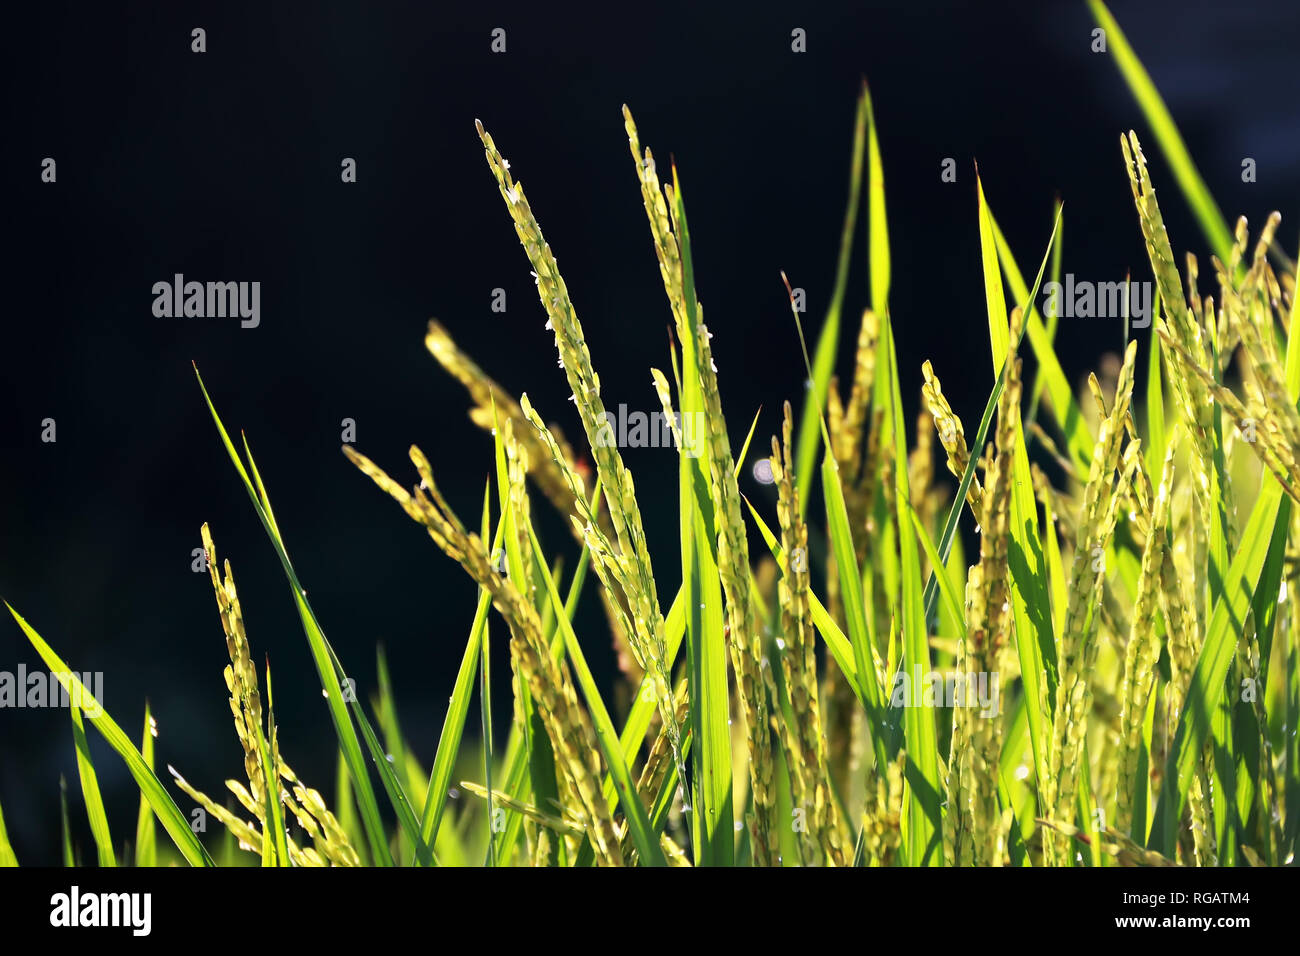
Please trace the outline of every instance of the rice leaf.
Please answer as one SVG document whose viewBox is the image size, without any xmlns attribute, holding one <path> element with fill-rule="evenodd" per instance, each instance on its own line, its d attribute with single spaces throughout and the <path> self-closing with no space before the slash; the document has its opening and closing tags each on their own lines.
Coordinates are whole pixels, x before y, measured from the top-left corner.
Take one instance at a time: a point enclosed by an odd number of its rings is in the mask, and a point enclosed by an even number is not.
<svg viewBox="0 0 1300 956">
<path fill-rule="evenodd" d="M 733 817 L 727 645 L 725 636 L 719 571 L 710 542 L 716 541 L 709 478 L 699 459 L 681 453 L 679 489 L 680 528 L 689 684 L 691 732 L 696 742 L 693 752 L 695 773 L 690 816 L 697 865 L 730 865 L 733 860 Z M 705 414 L 702 390 L 695 368 L 698 328 L 698 304 L 695 298 L 689 234 L 680 187 L 673 172 L 688 334 L 681 336 L 683 377 L 680 402 L 683 419 Z"/>
<path fill-rule="evenodd" d="M 847 283 L 861 190 L 864 151 L 871 114 L 869 96 L 865 82 L 856 109 L 852 156 L 849 181 L 849 196 L 843 223 L 834 290 L 815 349 L 809 394 L 802 411 L 797 443 L 796 462 L 797 484 L 801 506 L 805 512 L 810 494 L 818 443 L 821 438 L 820 424 L 821 410 L 824 406 L 838 351 L 842 306 Z M 883 198 L 883 178 L 877 175 Z"/>
<path fill-rule="evenodd" d="M 992 211 L 985 201 L 984 208 L 999 261 L 1015 302 L 1020 303 L 1025 311 L 1025 332 L 1039 367 L 1038 375 L 1042 379 L 1053 417 L 1065 438 L 1073 463 L 1085 470 L 1090 462 L 1094 437 L 1056 355 L 1049 335 L 1034 304 L 1042 277 L 1041 269 L 1032 291 L 1027 288 L 1007 242 Z M 1059 229 L 1063 208 L 1058 206 L 1055 228 Z"/>
<path fill-rule="evenodd" d="M 521 739 L 512 734 L 512 743 L 508 747 L 504 762 L 507 769 L 502 791 L 515 799 L 521 799 L 527 792 L 531 782 L 526 779 L 526 765 L 529 758 L 523 747 L 517 745 Z M 590 558 L 590 549 L 585 542 L 564 606 L 565 615 L 572 624 Z M 653 696 L 639 697 L 633 711 L 644 704 L 644 722 L 639 736 L 633 736 L 626 731 L 620 742 L 628 756 L 629 767 L 656 707 Z M 506 827 L 498 839 L 497 858 L 508 860 L 517 840 L 523 817 L 512 812 L 507 817 Z M 549 637 L 551 654 L 558 661 L 564 653 L 564 642 L 557 626 L 553 626 Z M 594 863 L 594 852 L 587 838 L 576 856 L 574 866 L 586 866 Z M 672 635 L 673 619 L 671 613 L 665 624 L 673 654 L 682 638 L 681 617 L 678 613 L 675 643 Z M 607 772 L 603 792 L 609 806 L 613 807 L 616 800 L 612 779 Z M 588 510 L 594 510 L 602 495 L 598 477 L 588 505 Z M 644 675 L 645 686 L 653 686 L 653 676 Z"/>
<path fill-rule="evenodd" d="M 365 764 L 360 743 L 346 705 L 351 704 L 369 744 L 373 741 L 371 756 L 379 772 L 399 821 L 423 862 L 431 866 L 432 857 L 427 844 L 420 839 L 418 824 L 383 750 L 370 728 L 355 694 L 348 694 L 352 701 L 346 701 L 341 687 L 345 675 L 317 620 L 286 551 L 266 492 L 246 441 L 244 443 L 250 466 L 246 469 L 217 412 L 196 367 L 195 371 L 204 399 L 230 458 L 241 478 L 286 573 L 295 605 L 327 700 L 328 709 L 353 783 L 372 858 L 378 864 L 393 865 L 373 788 Z M 250 469 L 256 482 L 249 477 Z"/>
<path fill-rule="evenodd" d="M 267 703 L 267 735 L 263 735 L 260 727 L 256 728 L 257 742 L 261 752 L 264 775 L 269 784 L 265 789 L 265 822 L 263 828 L 264 841 L 269 835 L 269 841 L 275 852 L 275 865 L 285 867 L 293 866 L 289 854 L 284 801 L 280 787 L 282 773 L 277 744 L 277 730 L 274 719 L 273 688 L 269 663 L 266 669 Z"/>
<path fill-rule="evenodd" d="M 917 540 L 912 534 L 901 534 L 903 666 L 913 675 L 915 691 L 922 699 L 904 707 L 903 721 L 906 753 L 904 803 L 902 830 L 905 863 L 915 866 L 943 866 L 941 792 L 934 708 L 925 703 L 916 679 L 930 672 L 929 646 Z M 896 455 L 899 462 L 907 461 L 906 439 L 892 323 L 886 312 L 881 323 L 883 351 L 887 359 Z M 897 521 L 900 528 L 907 527 L 910 498 L 907 469 L 895 468 Z"/>
<path fill-rule="evenodd" d="M 869 217 L 868 244 L 872 309 L 880 317 L 888 312 L 888 295 L 891 278 L 891 265 L 884 188 L 883 165 L 881 160 L 877 126 L 868 87 L 864 80 L 862 96 L 867 112 L 868 146 L 868 203 Z"/>
<path fill-rule="evenodd" d="M 66 778 L 60 773 L 59 787 L 60 791 L 61 837 L 62 858 L 64 867 L 74 867 L 79 866 L 71 839 L 71 830 L 67 802 L 67 789 Z"/>
<path fill-rule="evenodd" d="M 837 464 L 832 454 L 827 450 L 822 464 L 822 482 L 827 512 L 828 533 L 840 580 L 847 583 L 840 591 L 853 654 L 854 669 L 857 675 L 876 673 L 872 652 L 876 639 L 871 619 L 864 605 L 862 589 L 851 585 L 861 579 Z M 877 769 L 888 765 L 886 717 L 883 698 L 868 697 L 867 709 Z M 868 683 L 867 694 L 872 694 Z"/>
<path fill-rule="evenodd" d="M 615 782 L 615 787 L 635 846 L 642 862 L 647 865 L 663 867 L 666 863 L 645 807 L 642 803 L 630 775 L 626 758 L 619 743 L 618 736 L 586 661 L 579 642 L 567 615 L 552 577 L 542 563 L 543 583 L 557 614 L 557 620 L 565 645 L 594 724 L 597 742 L 605 758 L 607 767 Z M 539 562 L 545 555 L 530 523 L 525 529 Z"/>
<path fill-rule="evenodd" d="M 951 614 L 959 633 L 963 638 L 966 634 L 966 624 L 963 603 L 950 577 L 950 571 L 944 564 L 932 539 L 909 501 L 907 507 L 913 527 L 931 566 L 935 571 L 940 592 L 944 598 L 947 609 Z"/>
<path fill-rule="evenodd" d="M 1149 350 L 1146 402 L 1147 420 L 1147 470 L 1153 476 L 1159 473 L 1160 465 L 1164 458 L 1167 438 L 1166 434 L 1162 377 L 1161 349 L 1158 339 L 1152 341 Z"/>
<path fill-rule="evenodd" d="M 1173 119 L 1155 86 L 1116 20 L 1102 0 L 1087 0 L 1096 23 L 1105 30 L 1108 53 L 1113 56 L 1120 71 L 1152 128 L 1161 149 L 1214 254 L 1227 263 L 1233 247 L 1232 235 L 1223 216 L 1195 165 Z"/>
<path fill-rule="evenodd" d="M 129 739 L 77 677 L 20 614 L 6 600 L 5 605 L 39 655 L 66 690 L 70 698 L 77 693 L 84 715 L 124 761 L 130 773 L 185 859 L 194 866 L 213 866 L 213 861 L 191 829 L 189 823 Z"/>
<path fill-rule="evenodd" d="M 9 867 L 18 867 L 17 859 L 9 839 L 5 825 L 2 807 L 0 810 L 0 868 Z"/>
<path fill-rule="evenodd" d="M 1045 382 L 1043 370 L 1039 368 L 1035 373 L 1030 395 L 1030 405 L 1028 415 L 1024 418 L 1026 430 L 1030 430 L 1037 420 L 1039 404 Z M 1060 283 L 1062 266 L 1063 232 L 1062 222 L 1058 221 L 1051 254 L 1051 262 L 1049 270 L 1049 283 Z M 1060 318 L 1059 309 L 1051 309 L 1046 316 L 1045 335 L 1046 343 L 1054 350 L 1055 338 Z M 1058 196 L 1054 204 L 1054 219 L 1059 219 L 1063 202 Z M 999 254 L 1001 259 L 1003 246 L 999 245 Z"/>
<path fill-rule="evenodd" d="M 978 457 L 972 454 L 945 522 L 938 546 L 939 553 L 946 561 L 951 549 L 964 503 L 974 478 Z M 985 408 L 972 448 L 982 448 L 987 436 L 989 427 L 1005 384 L 1005 368 L 1001 368 Z M 937 580 L 932 572 L 925 589 L 925 604 L 927 620 L 932 620 L 938 596 Z M 1023 299 L 1017 296 L 1018 301 L 1030 302 L 1036 294 L 1048 261 L 1046 252 L 1032 291 L 1026 289 Z M 989 226 L 996 232 L 996 224 L 986 204 L 981 203 L 982 207 L 988 216 Z M 1058 225 L 1062 209 L 1058 208 Z M 1048 250 L 1052 246 L 1049 239 Z"/>
<path fill-rule="evenodd" d="M 1010 513 L 1011 537 L 1008 554 L 1012 578 L 1012 607 L 1022 682 L 1029 705 L 1027 714 L 1034 753 L 1036 777 L 1041 786 L 1047 763 L 1049 714 L 1057 683 L 1057 656 L 1047 577 L 1023 427 L 1015 426 Z M 982 261 L 993 364 L 999 378 L 995 391 L 1000 399 L 1008 376 L 1009 355 L 1015 355 L 997 254 L 996 225 L 977 176 L 977 191 Z M 1015 297 L 1023 296 L 1024 305 L 1015 310 L 1017 339 L 1034 320 L 1032 304 L 1048 262 L 1063 209 L 1058 206 L 1057 217 L 1032 290 L 1025 290 L 1017 275 L 1011 279 Z M 975 448 L 980 448 L 987 430 L 987 411 Z M 1019 416 L 1018 404 L 1011 412 Z M 1053 387 L 1049 376 L 1049 395 Z"/>
<path fill-rule="evenodd" d="M 490 669 L 490 645 L 489 628 L 485 622 L 480 638 L 479 675 L 480 715 L 485 787 L 485 798 L 487 802 L 486 824 L 487 828 L 488 857 L 487 865 L 498 866 L 498 860 L 494 835 L 496 828 L 495 805 L 492 786 L 493 738 Z M 490 533 L 490 485 L 485 487 L 484 504 L 480 532 L 481 537 L 486 540 Z M 500 437 L 495 444 L 500 448 Z M 494 436 L 499 430 L 499 426 L 494 431 Z"/>
<path fill-rule="evenodd" d="M 81 708 L 73 703 L 69 708 L 72 721 L 79 776 L 92 835 L 96 845 L 99 867 L 113 867 L 117 865 L 106 815 L 93 762 L 86 737 Z"/>
<path fill-rule="evenodd" d="M 135 848 L 135 867 L 152 867 L 157 865 L 156 844 L 156 819 L 147 799 L 142 795 L 137 817 Z M 142 759 L 151 772 L 154 768 L 154 748 L 155 726 L 148 702 L 146 699 L 141 748 Z"/>
<path fill-rule="evenodd" d="M 1222 598 L 1215 604 L 1168 755 L 1163 787 L 1153 821 L 1148 846 L 1168 857 L 1174 854 L 1179 824 L 1204 747 L 1210 736 L 1212 718 L 1224 696 L 1226 679 L 1255 589 L 1263 573 L 1275 533 L 1285 536 L 1290 516 L 1290 498 L 1284 498 L 1281 487 L 1271 476 L 1266 476 L 1244 532 L 1239 549 L 1227 571 Z"/>
</svg>

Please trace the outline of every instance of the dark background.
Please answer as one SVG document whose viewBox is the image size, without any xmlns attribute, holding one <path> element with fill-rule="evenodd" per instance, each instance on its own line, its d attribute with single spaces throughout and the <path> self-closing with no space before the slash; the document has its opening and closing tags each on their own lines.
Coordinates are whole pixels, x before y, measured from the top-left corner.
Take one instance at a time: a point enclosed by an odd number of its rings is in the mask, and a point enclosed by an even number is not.
<svg viewBox="0 0 1300 956">
<path fill-rule="evenodd" d="M 422 347 L 426 319 L 437 316 L 488 372 L 577 436 L 580 431 L 522 252 L 472 126 L 480 117 L 522 181 L 569 284 L 610 407 L 656 410 L 648 367 L 667 367 L 668 312 L 619 111 L 626 101 L 657 158 L 676 157 L 690 215 L 699 293 L 705 305 L 734 442 L 761 404 L 760 442 L 778 428 L 781 400 L 800 398 L 805 378 L 779 272 L 807 290 L 814 336 L 832 288 L 859 77 L 870 80 L 881 137 L 893 255 L 891 300 L 905 395 L 915 401 L 923 359 L 932 358 L 955 408 L 973 428 L 991 385 L 972 161 L 1024 269 L 1032 275 L 1048 235 L 1053 195 L 1065 197 L 1064 270 L 1097 282 L 1149 276 L 1117 140 L 1131 126 L 1143 136 L 1176 252 L 1209 253 L 1111 56 L 1090 53 L 1092 23 L 1084 3 L 907 3 L 615 4 L 581 11 L 561 4 L 381 4 L 25 5 L 7 10 L 5 142 L 6 308 L 0 348 L 0 591 L 77 671 L 103 671 L 106 709 L 136 738 L 147 696 L 159 723 L 158 758 L 214 796 L 241 767 L 221 673 L 227 657 L 209 580 L 189 569 L 204 520 L 234 567 L 256 660 L 271 656 L 283 754 L 310 784 L 331 793 L 336 743 L 281 569 L 203 406 L 190 363 L 196 361 L 229 428 L 247 430 L 297 568 L 326 631 L 366 697 L 373 689 L 375 644 L 388 648 L 403 727 L 421 760 L 430 762 L 476 599 L 467 577 L 339 453 L 341 418 L 357 420 L 357 448 L 408 482 L 407 445 L 420 444 L 461 516 L 475 525 L 491 458 L 491 440 L 466 420 L 467 398 Z M 1164 96 L 1226 217 L 1283 211 L 1282 246 L 1294 252 L 1300 163 L 1300 106 L 1295 69 L 1300 7 L 1293 3 L 1116 3 L 1112 8 Z M 58 776 L 67 774 L 76 839 L 92 860 L 67 714 L 49 709 L 0 711 L 0 800 L 20 862 L 58 862 Z M 241 330 L 237 319 L 154 318 L 151 285 L 179 271 L 191 279 L 261 281 L 262 325 Z M 676 461 L 662 449 L 627 450 L 662 579 L 676 576 Z M 1062 320 L 1058 350 L 1074 382 L 1123 342 L 1116 320 Z M 137 793 L 121 762 L 90 735 L 117 842 L 132 835 Z M 613 674 L 601 617 L 589 592 L 581 619 L 599 677 Z M 846 304 L 844 357 L 867 299 L 865 254 L 856 255 Z M 0 670 L 40 663 L 15 624 L 0 622 Z M 539 497 L 547 539 L 576 556 Z M 359 183 L 340 183 L 341 158 L 357 158 Z M 490 30 L 507 29 L 507 53 L 490 53 Z M 43 157 L 57 159 L 57 184 L 39 181 Z M 1258 160 L 1258 183 L 1240 182 L 1244 156 Z M 207 53 L 190 52 L 192 27 L 207 29 Z M 808 53 L 789 51 L 793 27 L 807 30 Z M 40 442 L 43 418 L 57 420 L 57 444 Z M 957 160 L 958 182 L 939 181 L 944 157 Z M 489 311 L 495 287 L 507 290 L 507 313 Z"/>
</svg>

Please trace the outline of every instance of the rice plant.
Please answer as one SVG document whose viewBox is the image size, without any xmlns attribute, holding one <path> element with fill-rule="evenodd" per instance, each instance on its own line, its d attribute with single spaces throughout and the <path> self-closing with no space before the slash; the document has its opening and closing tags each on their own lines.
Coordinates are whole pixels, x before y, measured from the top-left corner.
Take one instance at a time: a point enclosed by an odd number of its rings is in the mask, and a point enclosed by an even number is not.
<svg viewBox="0 0 1300 956">
<path fill-rule="evenodd" d="M 627 109 L 628 188 L 639 188 L 674 331 L 673 346 L 647 374 L 679 454 L 677 555 L 651 554 L 645 531 L 644 495 L 624 461 L 581 321 L 535 210 L 491 134 L 478 126 L 486 160 L 531 272 L 574 408 L 542 408 L 495 380 L 434 321 L 425 348 L 466 390 L 472 419 L 492 438 L 491 480 L 478 516 L 459 516 L 438 488 L 439 462 L 412 445 L 408 462 L 377 462 L 345 445 L 362 493 L 391 497 L 394 533 L 416 524 L 479 594 L 431 767 L 422 766 L 401 729 L 382 657 L 378 692 L 360 695 L 306 596 L 247 440 L 235 444 L 200 377 L 199 385 L 218 435 L 283 567 L 338 741 L 338 770 L 329 801 L 285 762 L 296 742 L 278 735 L 269 664 L 258 673 L 229 563 L 221 565 L 207 525 L 199 532 L 231 664 L 224 670 L 235 728 L 227 759 L 244 765 L 221 798 L 200 792 L 169 766 L 178 801 L 154 765 L 150 713 L 137 746 L 33 627 L 10 606 L 15 621 L 68 692 L 81 792 L 100 864 L 660 866 L 1051 866 L 1292 864 L 1300 821 L 1300 561 L 1300 338 L 1294 265 L 1274 244 L 1277 213 L 1251 238 L 1243 219 L 1230 230 L 1207 192 L 1160 98 L 1104 5 L 1090 3 L 1205 235 L 1169 236 L 1137 134 L 1119 137 L 1112 188 L 1127 178 L 1158 297 L 1150 330 L 1132 329 L 1119 371 L 1072 389 L 1053 347 L 1059 315 L 1036 304 L 1060 277 L 1063 208 L 1028 259 L 1011 250 L 979 183 L 972 212 L 978 230 L 989 340 L 985 407 L 954 409 L 941 381 L 966 370 L 900 367 L 889 300 L 892 274 L 882 142 L 865 84 L 855 112 L 848 198 L 835 288 L 812 349 L 793 293 L 790 328 L 811 384 L 798 409 L 784 395 L 752 420 L 725 405 L 729 343 L 711 333 L 697 289 L 684 189 L 676 167 L 660 168 Z M 89 723 L 124 761 L 142 794 L 132 853 L 110 828 L 85 735 Z M 846 281 L 865 182 L 870 303 L 849 303 Z M 612 641 L 627 694 L 599 686 L 585 655 Z M 860 308 L 850 381 L 834 376 L 848 309 Z M 543 541 L 533 522 L 538 509 L 558 510 L 573 540 Z M 491 724 L 491 695 L 509 694 L 513 716 L 501 750 Z M 488 670 L 492 628 L 509 637 L 510 679 Z M 208 847 L 189 825 L 197 807 L 225 828 L 225 843 Z M 600 602 L 608 632 L 578 631 L 575 612 L 581 600 Z M 771 493 L 749 500 L 737 477 L 752 468 Z M 0 863 L 17 863 L 0 815 Z M 1193 248 L 1202 237 L 1211 249 L 1207 282 Z M 65 860 L 77 858 L 65 825 Z"/>
</svg>

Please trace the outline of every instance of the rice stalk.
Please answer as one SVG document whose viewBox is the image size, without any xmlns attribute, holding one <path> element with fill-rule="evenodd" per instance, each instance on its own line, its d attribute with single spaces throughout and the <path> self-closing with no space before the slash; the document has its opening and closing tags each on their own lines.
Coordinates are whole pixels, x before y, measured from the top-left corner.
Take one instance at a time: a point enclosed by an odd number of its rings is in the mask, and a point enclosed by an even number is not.
<svg viewBox="0 0 1300 956">
<path fill-rule="evenodd" d="M 430 320 L 425 340 L 426 348 L 451 375 L 464 386 L 475 404 L 469 415 L 476 425 L 488 432 L 508 422 L 513 428 L 516 439 L 527 452 L 528 473 L 556 509 L 566 517 L 577 512 L 591 495 L 578 471 L 577 456 L 556 424 L 548 422 L 548 428 L 555 441 L 554 449 L 545 446 L 531 428 L 524 428 L 526 417 L 519 402 L 490 377 L 459 348 L 442 324 Z M 601 597 L 611 629 L 620 669 L 633 682 L 640 679 L 642 670 L 630 645 L 616 602 L 618 597 L 602 590 Z M 594 517 L 608 538 L 614 532 L 608 513 L 601 508 Z M 581 544 L 584 537 L 575 529 L 575 536 Z"/>
<path fill-rule="evenodd" d="M 1020 362 L 1013 348 L 1008 355 L 1006 384 L 999 401 L 996 455 L 990 452 L 985 469 L 986 485 L 981 501 L 982 509 L 978 587 L 969 611 L 966 661 L 973 672 L 991 681 L 994 675 L 1002 676 L 1012 625 L 1009 557 L 1009 519 L 1016 435 L 1019 424 L 1018 412 L 1021 395 Z M 963 776 L 967 782 L 972 841 L 975 865 L 1001 865 L 999 841 L 1001 811 L 998 803 L 997 782 L 1002 746 L 1001 712 L 990 715 L 980 713 L 968 722 L 964 750 L 958 754 L 963 761 Z M 964 699 L 955 701 L 955 710 L 970 708 L 970 687 L 964 687 Z"/>
<path fill-rule="evenodd" d="M 746 532 L 740 508 L 739 492 L 722 410 L 708 330 L 700 324 L 697 343 L 698 371 L 702 388 L 718 534 L 718 565 L 725 595 L 732 662 L 747 730 L 750 781 L 754 802 L 752 837 L 756 861 L 761 865 L 771 865 L 779 855 L 776 818 L 775 768 L 770 746 L 767 698 L 764 669 L 770 667 L 757 630 L 750 598 L 750 568 Z"/>
<path fill-rule="evenodd" d="M 654 677 L 659 710 L 673 737 L 675 752 L 680 753 L 680 729 L 675 723 L 668 672 L 671 667 L 664 634 L 664 624 L 632 477 L 623 464 L 601 399 L 599 378 L 593 368 L 581 326 L 555 259 L 532 212 L 521 183 L 515 181 L 489 134 L 476 124 L 489 163 L 533 269 L 540 298 L 548 316 L 547 328 L 554 333 L 556 347 L 591 449 L 619 549 L 618 560 L 625 570 L 619 577 L 629 615 L 619 618 L 621 624 L 632 627 L 627 633 L 639 666 Z M 578 492 L 574 500 L 581 503 L 583 496 Z"/>
<path fill-rule="evenodd" d="M 1147 510 L 1148 526 L 1137 593 L 1125 657 L 1120 694 L 1123 706 L 1119 742 L 1116 830 L 1130 833 L 1132 820 L 1134 788 L 1145 784 L 1136 780 L 1143 717 L 1149 696 L 1154 693 L 1156 676 L 1155 667 L 1160 651 L 1155 629 L 1155 620 L 1161 592 L 1161 576 L 1168 545 L 1169 498 L 1174 476 L 1174 458 L 1179 442 L 1176 433 L 1168 443 L 1158 489 Z M 1138 472 L 1144 475 L 1144 470 L 1139 465 Z"/>
<path fill-rule="evenodd" d="M 784 406 L 781 442 L 773 437 L 771 461 L 773 480 L 778 490 L 778 513 L 783 549 L 782 577 L 778 589 L 783 634 L 786 644 L 782 665 L 793 716 L 792 735 L 798 746 L 791 747 L 793 796 L 796 804 L 810 809 L 810 832 L 815 835 L 828 862 L 838 867 L 847 864 L 837 806 L 831 791 L 822 727 L 811 611 L 808 601 L 809 579 L 807 528 L 802 519 L 793 474 L 792 444 L 793 424 L 792 409 L 787 401 Z"/>
<path fill-rule="evenodd" d="M 1070 574 L 1069 593 L 1059 659 L 1059 681 L 1052 719 L 1052 744 L 1043 804 L 1051 810 L 1051 819 L 1064 823 L 1072 820 L 1079 775 L 1079 760 L 1091 699 L 1089 676 L 1095 657 L 1098 616 L 1093 613 L 1105 571 L 1105 555 L 1114 525 L 1116 496 L 1113 475 L 1119 463 L 1120 446 L 1132 391 L 1136 341 L 1127 348 L 1112 410 L 1101 425 L 1093 456 Z M 1068 865 L 1066 847 L 1057 830 L 1043 834 L 1045 861 L 1050 865 Z M 1136 467 L 1136 456 L 1128 456 L 1130 466 Z M 1090 382 L 1097 388 L 1095 377 Z"/>
<path fill-rule="evenodd" d="M 970 461 L 970 452 L 967 446 L 964 430 L 960 419 L 952 409 L 942 391 L 941 385 L 928 360 L 921 365 L 924 379 L 923 395 L 946 455 L 946 461 L 949 471 L 960 480 L 965 473 Z M 972 479 L 967 495 L 967 500 L 978 521 L 980 516 L 983 491 L 978 475 Z"/>
<path fill-rule="evenodd" d="M 497 572 L 479 535 L 467 531 L 441 495 L 426 457 L 413 445 L 409 455 L 422 481 L 408 493 L 373 462 L 346 446 L 344 451 L 352 462 L 381 488 L 389 493 L 483 589 L 490 593 L 494 605 L 510 627 L 512 659 L 529 688 L 557 758 L 557 766 L 579 800 L 588 820 L 588 833 L 601 864 L 616 866 L 623 865 L 611 817 L 600 788 L 600 759 L 587 713 L 581 708 L 567 666 L 552 657 L 535 607 L 508 578 Z"/>
</svg>

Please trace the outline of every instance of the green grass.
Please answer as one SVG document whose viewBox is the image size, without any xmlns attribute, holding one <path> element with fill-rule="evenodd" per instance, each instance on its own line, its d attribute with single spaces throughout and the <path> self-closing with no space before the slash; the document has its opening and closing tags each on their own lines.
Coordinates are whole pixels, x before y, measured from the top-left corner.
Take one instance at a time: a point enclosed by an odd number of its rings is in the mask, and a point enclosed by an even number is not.
<svg viewBox="0 0 1300 956">
<path fill-rule="evenodd" d="M 482 512 L 471 530 L 452 512 L 419 448 L 400 481 L 349 447 L 345 453 L 468 578 L 478 596 L 437 740 L 404 736 L 385 654 L 374 694 L 356 693 L 299 580 L 247 441 L 236 447 L 200 377 L 200 395 L 282 568 L 323 691 L 339 757 L 330 805 L 288 768 L 275 722 L 269 665 L 264 672 L 265 707 L 228 565 L 223 579 L 204 528 L 231 666 L 227 673 L 237 732 L 220 772 L 244 755 L 244 777 L 227 783 L 243 814 L 196 791 L 173 769 L 179 799 L 155 775 L 151 710 L 146 703 L 139 749 L 13 607 L 18 627 L 69 692 L 81 809 L 61 795 L 63 861 L 81 861 L 69 821 L 85 811 L 98 864 L 424 865 L 1007 865 L 1292 864 L 1300 830 L 1300 666 L 1300 526 L 1292 518 L 1300 493 L 1300 346 L 1295 278 L 1270 266 L 1271 219 L 1254 250 L 1229 230 L 1134 50 L 1100 0 L 1087 0 L 1204 236 L 1167 236 L 1137 137 L 1126 138 L 1100 188 L 1130 189 L 1159 292 L 1158 320 L 1136 339 L 1134 364 L 1147 376 L 1133 408 L 1114 382 L 1070 383 L 1054 346 L 1061 319 L 1035 308 L 1042 279 L 1061 275 L 1064 213 L 1060 201 L 1031 284 L 998 225 L 984 183 L 1010 182 L 999 169 L 976 178 L 969 226 L 978 239 L 990 359 L 984 408 L 951 409 L 936 378 L 972 370 L 928 368 L 921 416 L 907 420 L 923 376 L 900 362 L 896 333 L 926 319 L 895 316 L 881 131 L 865 83 L 853 118 L 849 190 L 834 284 L 807 368 L 810 386 L 784 438 L 793 467 L 780 493 L 739 494 L 752 439 L 781 430 L 772 411 L 722 416 L 727 381 L 739 373 L 726 331 L 712 343 L 699 297 L 680 171 L 665 185 L 624 111 L 638 181 L 675 331 L 665 374 L 652 371 L 661 406 L 707 424 L 706 454 L 679 456 L 677 554 L 650 554 L 640 509 L 659 489 L 640 489 L 602 431 L 603 401 L 594 357 L 533 208 L 481 126 L 488 161 L 533 273 L 575 406 L 542 410 L 488 378 L 435 324 L 426 341 L 435 358 L 469 390 L 474 420 L 493 435 Z M 86 725 L 125 763 L 141 794 L 133 844 L 113 842 Z M 1213 275 L 1217 316 L 1205 316 L 1175 263 L 1203 242 L 1226 266 Z M 611 640 L 625 653 L 620 688 L 600 685 L 586 658 Z M 997 682 L 996 702 L 951 700 L 946 690 L 968 672 Z M 861 312 L 849 390 L 839 391 L 843 316 Z M 558 508 L 573 540 L 544 539 L 533 515 Z M 815 697 L 789 666 L 815 641 Z M 867 301 L 853 302 L 847 276 L 856 255 L 870 276 Z M 610 630 L 577 626 L 579 602 L 600 602 Z M 489 668 L 493 636 L 509 639 L 511 673 Z M 546 414 L 582 421 L 576 450 L 548 422 Z M 808 741 L 795 716 L 815 706 L 825 740 Z M 492 730 L 492 696 L 514 701 L 510 727 Z M 195 806 L 220 822 L 206 844 L 189 824 Z M 18 864 L 0 814 L 0 865 Z M 866 201 L 865 250 L 854 246 L 857 217 Z M 803 316 L 795 311 L 789 335 L 803 345 Z M 969 443 L 960 421 L 978 422 Z"/>
</svg>

